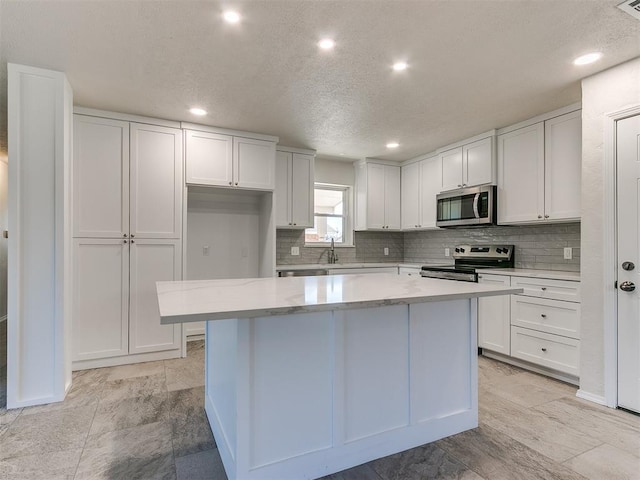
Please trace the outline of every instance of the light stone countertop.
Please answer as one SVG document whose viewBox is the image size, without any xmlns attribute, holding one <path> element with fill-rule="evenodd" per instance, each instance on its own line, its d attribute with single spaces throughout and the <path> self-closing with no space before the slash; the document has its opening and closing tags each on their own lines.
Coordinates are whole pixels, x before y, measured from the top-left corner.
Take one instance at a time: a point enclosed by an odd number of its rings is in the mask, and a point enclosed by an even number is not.
<svg viewBox="0 0 640 480">
<path fill-rule="evenodd" d="M 580 272 L 561 271 L 549 270 L 528 269 L 516 268 L 497 268 L 495 269 L 477 269 L 479 274 L 493 274 L 515 276 L 537 278 L 559 280 L 580 281 Z"/>
<path fill-rule="evenodd" d="M 161 324 L 167 324 L 198 321 L 294 314 L 312 312 L 442 301 L 479 297 L 523 293 L 521 288 L 504 287 L 400 275 L 394 274 L 354 274 L 327 276 L 207 280 L 156 282 Z"/>
</svg>

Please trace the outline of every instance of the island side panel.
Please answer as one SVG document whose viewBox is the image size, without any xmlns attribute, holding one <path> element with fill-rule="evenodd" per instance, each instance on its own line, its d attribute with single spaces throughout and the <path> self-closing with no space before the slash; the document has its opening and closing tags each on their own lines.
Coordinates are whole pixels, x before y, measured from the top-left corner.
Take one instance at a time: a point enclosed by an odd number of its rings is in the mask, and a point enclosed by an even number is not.
<svg viewBox="0 0 640 480">
<path fill-rule="evenodd" d="M 477 383 L 477 298 L 466 301 L 460 301 L 414 304 L 410 306 L 411 370 L 411 424 L 416 425 L 430 425 L 433 436 L 442 437 L 477 427 L 478 422 Z"/>
<path fill-rule="evenodd" d="M 230 320 L 207 321 L 205 329 L 205 410 L 216 441 L 217 446 L 229 478 L 235 478 L 236 466 L 237 442 L 237 382 L 242 380 L 238 374 L 238 325 L 241 320 L 229 319 Z"/>
</svg>

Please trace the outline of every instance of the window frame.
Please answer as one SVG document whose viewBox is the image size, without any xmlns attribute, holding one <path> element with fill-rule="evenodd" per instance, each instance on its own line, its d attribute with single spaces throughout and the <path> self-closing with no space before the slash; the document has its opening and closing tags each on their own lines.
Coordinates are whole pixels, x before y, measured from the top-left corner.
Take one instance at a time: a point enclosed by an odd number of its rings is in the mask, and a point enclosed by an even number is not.
<svg viewBox="0 0 640 480">
<path fill-rule="evenodd" d="M 343 215 L 334 214 L 316 213 L 315 208 L 315 203 L 314 201 L 313 217 L 314 227 L 316 217 L 335 218 L 343 218 L 343 242 L 335 242 L 335 248 L 354 247 L 353 238 L 354 238 L 353 229 L 353 211 L 352 207 L 353 201 L 352 193 L 353 187 L 349 185 L 324 183 L 320 182 L 315 182 L 313 186 L 315 196 L 315 189 L 339 191 L 343 192 Z M 309 228 L 305 229 L 305 247 L 317 247 L 326 248 L 330 246 L 332 242 L 308 242 L 306 239 L 306 232 Z"/>
</svg>

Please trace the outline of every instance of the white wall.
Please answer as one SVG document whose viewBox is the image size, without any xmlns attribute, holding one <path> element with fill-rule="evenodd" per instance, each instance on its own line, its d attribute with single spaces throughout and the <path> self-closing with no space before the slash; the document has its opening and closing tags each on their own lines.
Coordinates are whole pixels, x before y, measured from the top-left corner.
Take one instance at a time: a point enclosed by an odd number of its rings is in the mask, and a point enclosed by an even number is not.
<svg viewBox="0 0 640 480">
<path fill-rule="evenodd" d="M 583 118 L 582 135 L 582 233 L 581 237 L 582 307 L 580 386 L 583 392 L 599 397 L 604 397 L 605 372 L 604 367 L 604 321 L 605 313 L 603 307 L 604 296 L 603 279 L 605 265 L 603 261 L 604 251 L 604 145 L 605 115 L 627 107 L 640 104 L 640 58 L 631 61 L 585 79 L 582 83 L 582 114 Z"/>
<path fill-rule="evenodd" d="M 7 311 L 7 251 L 8 243 L 6 239 L 2 236 L 2 232 L 7 229 L 8 206 L 7 201 L 8 177 L 8 165 L 6 156 L 0 155 L 0 321 L 6 317 Z"/>
<path fill-rule="evenodd" d="M 315 164 L 315 182 L 322 183 L 336 184 L 353 186 L 355 182 L 355 176 L 353 163 L 345 161 L 339 161 L 324 159 L 316 157 Z"/>
</svg>

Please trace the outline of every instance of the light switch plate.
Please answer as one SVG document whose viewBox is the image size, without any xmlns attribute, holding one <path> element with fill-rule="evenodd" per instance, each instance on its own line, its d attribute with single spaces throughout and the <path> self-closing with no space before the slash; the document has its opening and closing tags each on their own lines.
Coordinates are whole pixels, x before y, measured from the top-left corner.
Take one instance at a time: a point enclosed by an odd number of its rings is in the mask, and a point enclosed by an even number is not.
<svg viewBox="0 0 640 480">
<path fill-rule="evenodd" d="M 387 256 L 389 255 L 389 249 L 388 247 L 384 247 L 384 255 Z"/>
<path fill-rule="evenodd" d="M 564 259 L 572 259 L 572 247 L 565 247 L 564 250 Z"/>
<path fill-rule="evenodd" d="M 203 256 L 207 256 L 209 255 L 209 251 L 210 247 L 208 245 L 204 245 L 202 250 L 203 252 Z"/>
<path fill-rule="evenodd" d="M 445 248 L 445 257 L 449 257 L 450 255 L 450 250 L 449 248 Z"/>
<path fill-rule="evenodd" d="M 291 255 L 294 256 L 299 256 L 300 254 L 299 247 L 291 247 Z"/>
</svg>

